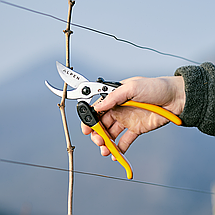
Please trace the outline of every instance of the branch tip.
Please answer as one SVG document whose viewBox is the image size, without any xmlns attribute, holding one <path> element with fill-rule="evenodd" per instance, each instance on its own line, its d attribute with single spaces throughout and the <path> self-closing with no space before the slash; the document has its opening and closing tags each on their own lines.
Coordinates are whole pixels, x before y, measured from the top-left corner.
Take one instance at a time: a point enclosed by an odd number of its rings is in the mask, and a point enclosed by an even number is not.
<svg viewBox="0 0 215 215">
<path fill-rule="evenodd" d="M 68 0 L 69 4 L 71 4 L 71 6 L 74 6 L 75 2 L 76 1 Z"/>
</svg>

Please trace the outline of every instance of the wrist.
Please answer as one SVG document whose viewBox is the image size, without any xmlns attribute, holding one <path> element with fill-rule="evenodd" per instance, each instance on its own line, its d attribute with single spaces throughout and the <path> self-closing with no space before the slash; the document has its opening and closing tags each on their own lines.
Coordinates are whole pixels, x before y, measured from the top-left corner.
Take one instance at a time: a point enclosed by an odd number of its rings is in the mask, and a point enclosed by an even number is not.
<svg viewBox="0 0 215 215">
<path fill-rule="evenodd" d="M 179 115 L 181 114 L 184 108 L 186 99 L 185 89 L 184 84 L 184 80 L 182 76 L 173 76 L 171 77 L 166 77 L 168 87 L 170 88 L 168 89 L 169 93 L 171 93 L 169 104 L 167 105 L 169 110 L 171 110 L 174 114 Z"/>
</svg>

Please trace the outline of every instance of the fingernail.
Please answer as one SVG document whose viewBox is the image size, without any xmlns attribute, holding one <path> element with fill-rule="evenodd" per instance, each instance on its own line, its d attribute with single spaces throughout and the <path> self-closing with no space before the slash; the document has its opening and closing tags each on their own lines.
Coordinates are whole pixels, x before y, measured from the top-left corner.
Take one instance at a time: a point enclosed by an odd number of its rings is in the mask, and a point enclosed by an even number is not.
<svg viewBox="0 0 215 215">
<path fill-rule="evenodd" d="M 112 160 L 113 161 L 117 161 L 115 157 L 113 155 L 111 156 Z"/>
</svg>

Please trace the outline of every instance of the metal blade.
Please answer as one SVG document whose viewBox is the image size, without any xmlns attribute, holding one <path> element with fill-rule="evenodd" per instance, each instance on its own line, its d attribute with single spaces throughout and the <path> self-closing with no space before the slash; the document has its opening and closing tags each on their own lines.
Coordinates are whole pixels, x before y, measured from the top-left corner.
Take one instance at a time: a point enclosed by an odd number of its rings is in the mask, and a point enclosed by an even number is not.
<svg viewBox="0 0 215 215">
<path fill-rule="evenodd" d="M 73 90 L 68 90 L 66 94 L 66 99 L 76 100 L 76 98 L 79 102 L 79 100 L 84 101 L 88 102 L 86 103 L 90 103 L 90 102 L 92 98 L 92 96 L 83 96 L 81 92 L 80 93 L 80 88 Z M 51 91 L 56 95 L 60 97 L 64 96 L 63 95 L 63 90 L 59 89 L 58 89 L 53 86 L 47 81 L 45 81 L 46 86 L 48 87 L 50 91 Z"/>
<path fill-rule="evenodd" d="M 56 62 L 57 69 L 59 74 L 64 81 L 73 88 L 77 88 L 80 84 L 84 82 L 87 82 L 90 81 L 83 76 L 73 70 L 70 69 L 61 64 L 62 63 Z"/>
<path fill-rule="evenodd" d="M 54 87 L 47 81 L 45 81 L 46 86 L 48 87 L 51 92 L 52 90 L 52 92 L 60 97 L 64 96 L 63 95 L 63 91 Z"/>
</svg>

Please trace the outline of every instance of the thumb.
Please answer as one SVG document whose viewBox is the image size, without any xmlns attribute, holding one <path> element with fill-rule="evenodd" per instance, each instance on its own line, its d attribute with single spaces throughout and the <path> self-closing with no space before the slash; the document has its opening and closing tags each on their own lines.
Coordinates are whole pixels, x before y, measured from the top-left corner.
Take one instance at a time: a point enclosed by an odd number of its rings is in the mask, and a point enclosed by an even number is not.
<svg viewBox="0 0 215 215">
<path fill-rule="evenodd" d="M 99 103 L 94 107 L 96 111 L 100 112 L 102 111 L 106 111 L 112 108 L 117 105 L 120 105 L 128 100 L 132 99 L 133 98 L 132 91 L 128 83 L 117 88 L 112 92 L 106 96 L 106 97 L 103 101 Z"/>
</svg>

